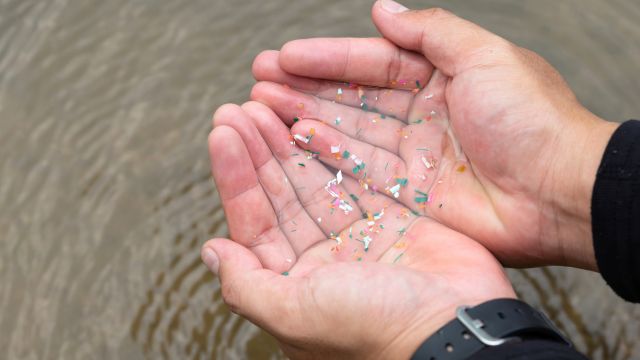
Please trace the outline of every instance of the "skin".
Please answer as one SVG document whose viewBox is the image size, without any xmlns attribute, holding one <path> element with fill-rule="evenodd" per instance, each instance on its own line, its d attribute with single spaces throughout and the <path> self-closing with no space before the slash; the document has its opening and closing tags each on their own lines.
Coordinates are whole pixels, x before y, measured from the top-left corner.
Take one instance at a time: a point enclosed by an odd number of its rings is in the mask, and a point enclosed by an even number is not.
<svg viewBox="0 0 640 360">
<path fill-rule="evenodd" d="M 560 76 L 543 59 L 443 10 L 389 12 L 387 0 L 375 3 L 372 18 L 385 39 L 309 39 L 290 42 L 279 52 L 265 52 L 256 59 L 253 71 L 259 82 L 250 95 L 256 102 L 221 107 L 214 116 L 214 128 L 209 139 L 213 174 L 227 217 L 231 239 L 212 239 L 203 246 L 202 259 L 220 279 L 224 301 L 235 311 L 274 335 L 291 358 L 408 358 L 423 340 L 451 319 L 458 305 L 474 305 L 498 297 L 516 297 L 494 253 L 503 263 L 513 266 L 560 264 L 596 269 L 591 242 L 589 204 L 597 165 L 615 125 L 600 120 L 581 106 Z M 337 175 L 324 165 L 343 170 L 344 180 L 337 186 L 344 200 L 354 193 L 359 201 L 350 201 L 353 211 L 330 210 L 331 196 L 323 187 Z M 372 226 L 370 250 L 365 251 L 359 231 L 370 228 L 360 213 L 379 214 L 384 208 L 384 215 Z M 329 150 L 337 144 L 366 162 L 365 171 L 353 172 L 354 159 L 337 159 Z M 423 206 L 416 202 L 416 190 L 428 193 L 432 201 Z M 430 168 L 426 167 L 416 148 L 428 147 Z M 313 137 L 310 142 L 291 142 L 290 133 Z M 407 178 L 396 199 L 388 189 Z M 318 159 L 307 159 L 301 149 L 320 152 Z M 360 106 L 364 94 L 367 110 Z M 336 82 L 361 84 L 351 87 Z M 422 216 L 409 215 L 412 209 Z M 337 248 L 336 233 L 342 242 Z M 367 183 L 368 191 L 357 180 Z"/>
<path fill-rule="evenodd" d="M 590 205 L 595 174 L 606 145 L 617 125 L 600 119 L 582 106 L 559 74 L 544 59 L 444 10 L 438 9 L 392 13 L 385 8 L 386 1 L 378 1 L 372 9 L 373 21 L 385 39 L 308 39 L 289 42 L 279 51 L 267 51 L 258 56 L 252 69 L 258 81 L 250 97 L 271 107 L 291 128 L 292 133 L 306 135 L 311 127 L 317 130 L 313 142 L 299 146 L 321 153 L 320 160 L 356 178 L 364 177 L 349 171 L 353 163 L 336 161 L 329 152 L 330 145 L 338 144 L 365 158 L 371 172 L 367 175 L 381 191 L 390 186 L 389 176 L 409 178 L 409 188 L 398 197 L 400 203 L 475 239 L 490 250 L 505 265 L 516 267 L 563 265 L 597 270 L 592 243 Z M 416 203 L 416 189 L 428 194 L 432 200 L 425 205 Z M 437 169 L 427 169 L 421 159 L 426 155 L 435 159 Z M 361 95 L 365 95 L 366 109 L 361 109 Z M 294 116 L 304 119 L 293 124 Z"/>
<path fill-rule="evenodd" d="M 202 259 L 221 280 L 223 298 L 233 311 L 247 318 L 276 337 L 289 357 L 298 359 L 409 358 L 422 341 L 455 316 L 456 307 L 463 304 L 474 305 L 496 298 L 514 298 L 515 294 L 500 264 L 487 250 L 475 241 L 426 217 L 413 215 L 408 209 L 391 198 L 363 190 L 355 180 L 346 177 L 339 185 L 339 192 L 357 195 L 358 201 L 350 201 L 354 211 L 345 213 L 337 208 L 332 215 L 328 206 L 332 198 L 323 187 L 336 176 L 315 159 L 307 159 L 301 149 L 288 139 L 289 130 L 271 110 L 260 103 L 250 102 L 242 106 L 224 105 L 214 115 L 214 128 L 209 138 L 213 174 L 224 208 L 232 240 L 215 238 L 204 244 Z M 361 213 L 379 213 L 385 211 L 371 228 Z M 360 230 L 368 231 L 372 241 L 365 252 Z M 330 231 L 339 234 L 342 244 L 330 238 Z"/>
</svg>

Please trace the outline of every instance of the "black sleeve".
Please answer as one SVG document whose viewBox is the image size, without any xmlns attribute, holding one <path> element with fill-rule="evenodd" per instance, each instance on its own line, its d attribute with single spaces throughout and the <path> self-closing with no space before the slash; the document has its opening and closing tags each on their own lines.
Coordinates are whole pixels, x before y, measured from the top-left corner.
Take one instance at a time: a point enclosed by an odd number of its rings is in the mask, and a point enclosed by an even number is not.
<svg viewBox="0 0 640 360">
<path fill-rule="evenodd" d="M 556 360 L 586 360 L 587 358 L 573 348 L 567 346 L 556 342 L 544 340 L 530 340 L 518 343 L 510 343 L 495 347 L 487 347 L 470 358 L 470 360 L 545 360 L 551 359 Z"/>
<path fill-rule="evenodd" d="M 631 120 L 624 123 L 616 130 L 609 142 L 598 170 L 592 196 L 592 228 L 595 254 L 600 273 L 615 292 L 627 301 L 640 302 L 640 121 Z"/>
</svg>

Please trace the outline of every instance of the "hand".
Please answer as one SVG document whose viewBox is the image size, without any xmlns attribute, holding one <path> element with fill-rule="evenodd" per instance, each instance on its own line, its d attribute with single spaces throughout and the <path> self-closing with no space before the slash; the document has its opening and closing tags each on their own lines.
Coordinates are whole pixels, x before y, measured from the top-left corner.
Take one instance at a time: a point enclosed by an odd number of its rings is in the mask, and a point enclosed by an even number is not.
<svg viewBox="0 0 640 360">
<path fill-rule="evenodd" d="M 232 240 L 215 239 L 206 243 L 202 251 L 202 259 L 220 278 L 224 300 L 232 309 L 273 334 L 282 344 L 286 354 L 293 358 L 409 358 L 422 341 L 455 316 L 455 308 L 461 304 L 475 305 L 494 298 L 516 297 L 501 267 L 489 252 L 476 242 L 427 218 L 413 215 L 408 209 L 383 195 L 364 191 L 356 181 L 346 177 L 339 185 L 336 180 L 330 189 L 344 202 L 332 209 L 335 199 L 324 187 L 337 177 L 315 159 L 308 159 L 300 148 L 290 143 L 289 129 L 263 104 L 251 102 L 242 106 L 224 105 L 214 115 L 215 127 L 209 138 L 213 173 L 226 215 Z M 364 237 L 372 239 L 365 251 Z M 348 194 L 358 197 L 355 202 Z"/>
<path fill-rule="evenodd" d="M 312 142 L 298 144 L 307 149 L 319 152 L 323 162 L 384 192 L 394 194 L 395 178 L 408 179 L 408 185 L 397 194 L 401 203 L 479 241 L 508 266 L 565 265 L 596 269 L 592 243 L 590 209 L 591 194 L 597 168 L 607 143 L 616 125 L 601 120 L 581 106 L 560 75 L 540 57 L 443 10 L 406 11 L 389 0 L 377 1 L 372 11 L 374 23 L 386 39 L 312 39 L 292 41 L 278 51 L 263 52 L 254 63 L 254 76 L 261 81 L 252 90 L 252 99 L 265 103 L 290 125 L 294 134 L 308 135 L 311 128 L 316 129 Z M 363 159 L 366 171 L 352 171 L 354 163 L 331 154 L 331 145 L 338 145 Z M 303 119 L 293 125 L 293 118 Z"/>
</svg>

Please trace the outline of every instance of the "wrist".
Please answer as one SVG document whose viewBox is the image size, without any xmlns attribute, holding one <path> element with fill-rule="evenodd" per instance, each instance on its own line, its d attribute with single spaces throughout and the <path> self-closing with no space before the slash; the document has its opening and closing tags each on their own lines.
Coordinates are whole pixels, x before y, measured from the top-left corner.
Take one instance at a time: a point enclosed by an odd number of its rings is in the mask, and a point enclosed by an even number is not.
<svg viewBox="0 0 640 360">
<path fill-rule="evenodd" d="M 480 300 L 460 301 L 455 304 L 451 304 L 436 312 L 431 311 L 423 316 L 417 315 L 414 322 L 405 328 L 403 332 L 396 337 L 383 351 L 375 356 L 375 358 L 384 359 L 392 358 L 397 359 L 409 359 L 415 354 L 417 349 L 428 339 L 447 324 L 456 318 L 456 310 L 461 306 L 475 306 L 493 300 L 490 298 Z M 517 299 L 512 291 L 506 291 L 502 294 L 498 294 L 495 298 L 508 298 Z"/>
<path fill-rule="evenodd" d="M 455 311 L 456 305 L 438 312 L 434 315 L 424 318 L 417 317 L 413 324 L 409 326 L 400 334 L 386 347 L 382 353 L 375 357 L 381 359 L 410 359 L 411 357 L 422 343 L 431 336 L 443 326 L 450 321 L 455 318 Z"/>
<path fill-rule="evenodd" d="M 510 298 L 500 298 L 481 303 L 476 306 L 462 306 L 456 309 L 456 317 L 440 328 L 422 343 L 411 358 L 420 359 L 461 360 L 471 358 L 489 348 L 495 348 L 533 340 L 545 340 L 555 344 L 561 345 L 561 348 L 572 348 L 571 344 L 567 339 L 544 314 L 524 302 Z"/>
<path fill-rule="evenodd" d="M 552 240 L 555 245 L 559 264 L 574 267 L 597 271 L 597 266 L 594 253 L 591 223 L 591 198 L 598 168 L 607 145 L 618 124 L 603 120 L 588 112 L 578 115 L 579 120 L 569 122 L 569 126 L 562 133 L 550 182 L 551 191 L 548 191 L 548 201 L 551 205 L 550 218 L 547 222 L 552 230 Z"/>
</svg>

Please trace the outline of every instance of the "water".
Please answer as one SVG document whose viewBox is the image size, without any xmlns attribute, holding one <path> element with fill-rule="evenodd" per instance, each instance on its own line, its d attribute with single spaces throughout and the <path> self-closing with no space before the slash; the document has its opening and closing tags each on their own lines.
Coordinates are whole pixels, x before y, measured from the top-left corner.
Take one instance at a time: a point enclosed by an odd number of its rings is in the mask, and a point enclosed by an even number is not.
<svg viewBox="0 0 640 360">
<path fill-rule="evenodd" d="M 247 97 L 252 81 L 249 71 L 252 59 L 261 49 L 276 48 L 291 38 L 320 36 L 372 36 L 376 32 L 369 19 L 370 1 L 248 1 L 0 0 L 0 269 L 0 359 L 160 358 L 281 359 L 274 340 L 224 308 L 214 279 L 199 262 L 199 246 L 208 238 L 227 234 L 224 219 L 209 173 L 206 142 L 212 111 L 224 102 L 240 102 Z M 442 1 L 408 2 L 413 8 L 441 4 L 543 55 L 561 70 L 580 98 L 593 112 L 612 121 L 640 116 L 638 70 L 640 66 L 640 2 L 629 0 Z M 578 347 L 596 359 L 640 358 L 640 306 L 633 307 L 616 298 L 597 275 L 580 271 L 553 268 L 509 272 L 522 298 L 543 308 L 572 338 Z"/>
</svg>

